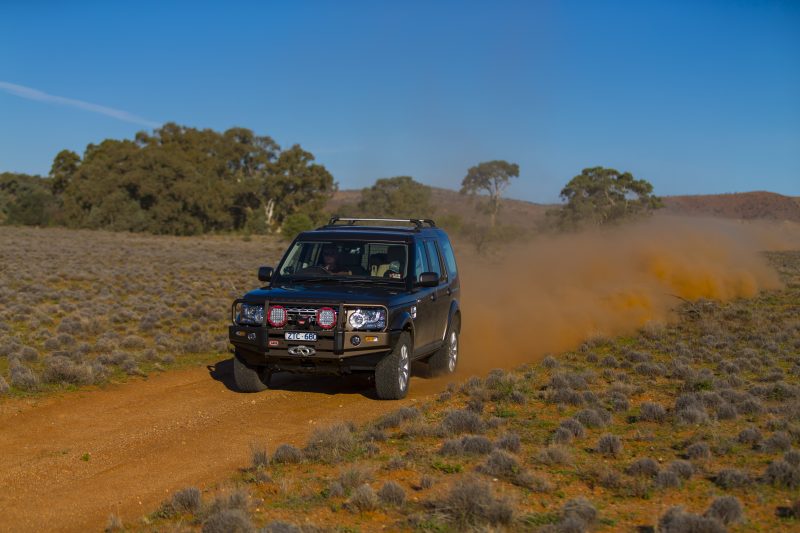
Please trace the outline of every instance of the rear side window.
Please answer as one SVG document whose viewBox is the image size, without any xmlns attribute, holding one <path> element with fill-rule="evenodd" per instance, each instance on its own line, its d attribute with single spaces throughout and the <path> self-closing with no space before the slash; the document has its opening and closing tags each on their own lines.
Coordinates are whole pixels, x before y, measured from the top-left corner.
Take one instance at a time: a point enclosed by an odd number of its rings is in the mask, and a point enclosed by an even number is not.
<svg viewBox="0 0 800 533">
<path fill-rule="evenodd" d="M 417 282 L 421 274 L 427 271 L 427 258 L 425 249 L 424 245 L 422 241 L 417 241 L 415 247 L 415 257 L 416 255 L 415 263 L 414 278 Z"/>
<path fill-rule="evenodd" d="M 440 240 L 440 244 L 450 276 L 454 278 L 457 274 L 457 267 L 455 258 L 453 250 L 450 241 L 445 237 Z"/>
<path fill-rule="evenodd" d="M 439 277 L 440 280 L 445 277 L 442 272 L 441 263 L 437 247 L 436 246 L 435 241 L 430 241 L 425 241 L 428 252 L 429 263 L 431 272 L 435 272 Z"/>
</svg>

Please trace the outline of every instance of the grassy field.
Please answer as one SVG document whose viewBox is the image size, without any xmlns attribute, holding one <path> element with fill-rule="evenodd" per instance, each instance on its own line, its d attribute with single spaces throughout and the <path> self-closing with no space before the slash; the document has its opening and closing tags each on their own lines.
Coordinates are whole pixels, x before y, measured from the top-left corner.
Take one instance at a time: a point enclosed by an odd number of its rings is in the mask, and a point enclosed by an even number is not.
<svg viewBox="0 0 800 533">
<path fill-rule="evenodd" d="M 177 366 L 215 361 L 228 350 L 227 336 L 228 310 L 233 300 L 258 285 L 255 269 L 262 264 L 275 264 L 286 244 L 273 238 L 212 237 L 182 238 L 71 230 L 0 227 L 0 395 L 39 395 L 90 385 L 99 385 Z"/>
<path fill-rule="evenodd" d="M 578 348 L 511 371 L 499 370 L 452 385 L 431 402 L 397 410 L 361 428 L 345 423 L 317 430 L 303 447 L 284 444 L 271 451 L 253 442 L 252 461 L 216 490 L 204 494 L 191 486 L 170 496 L 159 509 L 128 528 L 150 530 L 261 531 L 369 531 L 378 530 L 461 531 L 467 529 L 574 531 L 789 531 L 800 527 L 800 252 L 770 253 L 769 258 L 785 282 L 784 289 L 733 302 L 696 301 L 682 305 L 676 324 L 642 330 L 636 336 L 594 340 Z M 109 529 L 124 527 L 112 515 Z"/>
</svg>

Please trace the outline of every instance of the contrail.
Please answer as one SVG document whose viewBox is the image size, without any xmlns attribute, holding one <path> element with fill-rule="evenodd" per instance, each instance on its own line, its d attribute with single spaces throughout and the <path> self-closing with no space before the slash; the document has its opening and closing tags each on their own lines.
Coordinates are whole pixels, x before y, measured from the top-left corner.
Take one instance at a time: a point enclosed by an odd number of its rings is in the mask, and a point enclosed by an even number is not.
<svg viewBox="0 0 800 533">
<path fill-rule="evenodd" d="M 13 95 L 32 100 L 68 106 L 108 116 L 123 121 L 155 128 L 161 126 L 158 123 L 139 117 L 128 112 L 83 101 L 49 94 L 35 89 L 7 82 L 0 81 L 0 89 Z"/>
</svg>

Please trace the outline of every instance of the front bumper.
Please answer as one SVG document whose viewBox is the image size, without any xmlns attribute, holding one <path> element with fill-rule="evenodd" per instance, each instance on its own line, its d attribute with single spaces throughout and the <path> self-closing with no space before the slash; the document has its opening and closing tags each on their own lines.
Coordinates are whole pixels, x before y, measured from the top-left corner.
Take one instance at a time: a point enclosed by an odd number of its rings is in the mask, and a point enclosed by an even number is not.
<svg viewBox="0 0 800 533">
<path fill-rule="evenodd" d="M 344 320 L 340 319 L 332 330 L 313 330 L 317 335 L 317 342 L 291 341 L 285 339 L 285 331 L 307 331 L 302 329 L 288 328 L 274 328 L 266 324 L 258 326 L 241 325 L 234 322 L 229 327 L 229 339 L 239 357 L 248 364 L 265 367 L 273 371 L 288 371 L 292 372 L 344 374 L 365 371 L 373 371 L 380 360 L 390 352 L 401 332 L 384 331 L 374 332 L 346 330 Z M 303 346 L 314 350 L 289 350 Z M 343 318 L 343 312 L 338 315 Z"/>
</svg>

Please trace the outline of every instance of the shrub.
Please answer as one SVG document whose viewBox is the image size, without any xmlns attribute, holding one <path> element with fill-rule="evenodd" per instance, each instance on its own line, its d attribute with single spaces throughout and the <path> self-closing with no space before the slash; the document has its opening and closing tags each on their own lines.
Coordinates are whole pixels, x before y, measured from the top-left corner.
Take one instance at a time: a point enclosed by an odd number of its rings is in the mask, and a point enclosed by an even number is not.
<svg viewBox="0 0 800 533">
<path fill-rule="evenodd" d="M 251 465 L 254 469 L 258 469 L 267 466 L 269 463 L 269 456 L 268 452 L 264 446 L 251 445 Z"/>
<path fill-rule="evenodd" d="M 716 415 L 719 420 L 732 420 L 736 418 L 738 413 L 734 405 L 727 403 L 723 403 L 717 407 Z"/>
<path fill-rule="evenodd" d="M 551 437 L 551 442 L 555 444 L 568 444 L 572 441 L 574 437 L 572 433 L 567 429 L 563 427 L 558 427 Z"/>
<path fill-rule="evenodd" d="M 551 369 L 555 368 L 559 366 L 559 363 L 557 359 L 556 359 L 552 356 L 548 355 L 542 360 L 541 365 L 545 368 Z"/>
<path fill-rule="evenodd" d="M 579 438 L 585 436 L 585 429 L 583 424 L 579 421 L 573 418 L 568 419 L 560 421 L 560 428 L 563 428 L 571 433 L 572 436 Z"/>
<path fill-rule="evenodd" d="M 786 451 L 791 448 L 792 441 L 788 434 L 781 431 L 780 431 L 774 433 L 762 443 L 762 447 L 765 451 L 770 452 Z"/>
<path fill-rule="evenodd" d="M 419 490 L 423 490 L 431 488 L 435 482 L 434 478 L 428 475 L 424 475 L 420 477 L 419 486 Z"/>
<path fill-rule="evenodd" d="M 659 423 L 663 422 L 666 417 L 666 410 L 660 404 L 652 402 L 643 402 L 640 407 L 640 420 L 646 421 L 659 422 Z"/>
<path fill-rule="evenodd" d="M 556 446 L 548 446 L 540 451 L 537 455 L 536 460 L 546 465 L 561 464 L 568 464 L 572 462 L 569 452 L 563 448 Z"/>
<path fill-rule="evenodd" d="M 605 410 L 588 408 L 580 411 L 575 415 L 575 419 L 587 427 L 592 428 L 597 428 L 605 426 L 610 420 L 610 415 Z"/>
<path fill-rule="evenodd" d="M 0 394 L 7 394 L 10 389 L 10 387 L 4 377 L 0 375 Z"/>
<path fill-rule="evenodd" d="M 725 525 L 728 525 L 740 522 L 743 518 L 743 509 L 738 499 L 732 496 L 724 496 L 715 498 L 704 516 L 714 519 Z"/>
<path fill-rule="evenodd" d="M 467 478 L 464 482 L 453 485 L 447 495 L 441 500 L 434 503 L 434 507 L 444 515 L 460 529 L 488 524 L 493 525 L 503 525 L 510 524 L 513 519 L 513 509 L 507 500 L 495 498 L 492 494 L 490 486 L 486 483 L 473 478 Z"/>
<path fill-rule="evenodd" d="M 194 487 L 187 487 L 175 493 L 172 498 L 171 505 L 177 514 L 186 513 L 196 514 L 202 508 L 202 500 L 200 490 Z"/>
<path fill-rule="evenodd" d="M 29 368 L 20 363 L 15 364 L 10 364 L 10 381 L 12 386 L 25 391 L 33 391 L 39 389 L 39 377 Z"/>
<path fill-rule="evenodd" d="M 671 471 L 676 473 L 681 479 L 687 480 L 691 478 L 694 473 L 695 469 L 693 464 L 687 461 L 683 460 L 675 460 L 670 463 L 666 468 Z"/>
<path fill-rule="evenodd" d="M 621 440 L 617 435 L 607 434 L 601 437 L 598 441 L 596 448 L 598 452 L 607 455 L 615 456 L 620 453 L 622 446 Z"/>
<path fill-rule="evenodd" d="M 763 476 L 764 481 L 769 484 L 778 487 L 793 489 L 800 487 L 800 468 L 791 464 L 783 459 L 772 461 L 768 466 Z"/>
<path fill-rule="evenodd" d="M 250 533 L 254 531 L 253 526 L 247 513 L 240 509 L 225 509 L 211 515 L 204 523 L 202 529 L 202 533 Z"/>
<path fill-rule="evenodd" d="M 567 522 L 574 522 L 583 526 L 583 529 L 589 528 L 597 520 L 598 512 L 589 500 L 583 497 L 578 497 L 567 501 L 561 509 L 562 517 L 562 521 Z"/>
<path fill-rule="evenodd" d="M 292 524 L 281 521 L 275 520 L 263 526 L 265 527 L 258 531 L 261 533 L 302 533 L 304 530 Z M 311 528 L 312 532 L 316 528 Z"/>
<path fill-rule="evenodd" d="M 659 519 L 658 526 L 659 533 L 726 533 L 726 528 L 719 522 L 713 518 L 697 515 L 693 513 L 686 512 L 680 507 L 672 507 Z"/>
<path fill-rule="evenodd" d="M 378 492 L 378 498 L 383 504 L 395 506 L 402 506 L 405 502 L 406 495 L 402 487 L 397 483 L 393 481 L 387 481 Z"/>
<path fill-rule="evenodd" d="M 796 467 L 800 467 L 800 450 L 788 450 L 784 455 L 784 461 Z"/>
<path fill-rule="evenodd" d="M 511 432 L 507 432 L 498 439 L 495 444 L 496 447 L 502 449 L 515 453 L 520 451 L 521 446 L 521 441 L 519 436 L 515 433 Z"/>
<path fill-rule="evenodd" d="M 281 464 L 287 464 L 300 463 L 304 458 L 303 451 L 289 444 L 281 444 L 276 450 L 272 458 L 274 462 Z"/>
<path fill-rule="evenodd" d="M 738 435 L 737 439 L 740 443 L 755 446 L 759 444 L 762 438 L 762 436 L 759 430 L 753 427 L 749 427 L 742 430 Z"/>
<path fill-rule="evenodd" d="M 482 433 L 484 425 L 479 416 L 473 412 L 466 410 L 454 410 L 447 413 L 440 425 L 441 430 L 445 434 L 451 435 L 465 433 Z"/>
<path fill-rule="evenodd" d="M 708 416 L 704 409 L 693 407 L 686 407 L 676 411 L 676 420 L 682 424 L 702 424 L 710 422 Z"/>
<path fill-rule="evenodd" d="M 354 465 L 341 472 L 338 481 L 346 491 L 367 483 L 373 479 L 372 471 L 362 465 Z"/>
<path fill-rule="evenodd" d="M 418 409 L 414 407 L 403 407 L 385 415 L 377 422 L 376 427 L 379 429 L 386 429 L 398 427 L 405 421 L 415 419 L 419 417 L 420 413 Z"/>
<path fill-rule="evenodd" d="M 315 429 L 308 441 L 305 451 L 306 455 L 313 459 L 329 463 L 341 461 L 344 457 L 355 449 L 356 441 L 351 426 L 343 423 L 339 423 L 328 427 Z"/>
<path fill-rule="evenodd" d="M 370 511 L 377 508 L 379 502 L 378 497 L 374 491 L 366 482 L 354 490 L 346 505 L 350 510 L 361 512 Z"/>
<path fill-rule="evenodd" d="M 458 439 L 451 439 L 444 442 L 439 452 L 444 455 L 477 454 L 487 454 L 492 450 L 493 446 L 491 441 L 487 438 L 483 436 L 468 435 Z"/>
<path fill-rule="evenodd" d="M 655 481 L 656 486 L 663 489 L 668 488 L 679 488 L 681 485 L 681 479 L 674 471 L 668 470 L 660 470 L 656 476 Z"/>
<path fill-rule="evenodd" d="M 625 471 L 630 475 L 648 477 L 655 477 L 659 471 L 659 466 L 657 462 L 650 458 L 640 458 L 633 462 Z"/>
<path fill-rule="evenodd" d="M 607 394 L 607 399 L 608 403 L 613 411 L 617 412 L 626 411 L 630 408 L 630 402 L 624 394 L 615 391 Z"/>
<path fill-rule="evenodd" d="M 726 489 L 748 486 L 751 481 L 750 477 L 746 472 L 732 468 L 728 468 L 720 471 L 714 478 L 714 483 L 721 488 Z"/>
<path fill-rule="evenodd" d="M 477 467 L 478 471 L 492 476 L 509 479 L 513 479 L 519 470 L 519 464 L 515 457 L 502 450 L 494 449 L 484 463 Z"/>
<path fill-rule="evenodd" d="M 707 459 L 711 457 L 710 447 L 707 443 L 701 442 L 697 442 L 687 447 L 686 452 L 686 456 L 688 459 L 695 460 Z"/>
</svg>

